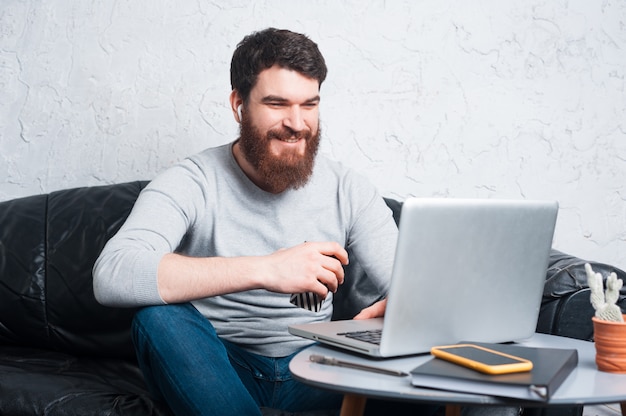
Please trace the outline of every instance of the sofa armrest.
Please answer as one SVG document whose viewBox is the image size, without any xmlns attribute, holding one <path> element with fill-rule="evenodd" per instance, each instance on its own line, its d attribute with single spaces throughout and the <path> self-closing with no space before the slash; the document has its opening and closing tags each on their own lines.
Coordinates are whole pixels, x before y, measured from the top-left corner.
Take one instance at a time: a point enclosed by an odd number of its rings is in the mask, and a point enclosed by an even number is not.
<svg viewBox="0 0 626 416">
<path fill-rule="evenodd" d="M 589 263 L 595 271 L 601 273 L 605 279 L 611 272 L 615 272 L 619 278 L 626 282 L 626 273 L 616 267 L 603 263 L 584 260 L 556 250 L 552 250 L 548 267 L 541 308 L 537 328 L 537 332 L 593 341 L 593 327 L 591 319 L 594 314 L 594 310 L 590 302 L 590 291 L 588 287 L 586 272 L 584 267 L 585 263 Z M 626 287 L 622 287 L 618 303 L 622 310 L 626 310 Z"/>
</svg>

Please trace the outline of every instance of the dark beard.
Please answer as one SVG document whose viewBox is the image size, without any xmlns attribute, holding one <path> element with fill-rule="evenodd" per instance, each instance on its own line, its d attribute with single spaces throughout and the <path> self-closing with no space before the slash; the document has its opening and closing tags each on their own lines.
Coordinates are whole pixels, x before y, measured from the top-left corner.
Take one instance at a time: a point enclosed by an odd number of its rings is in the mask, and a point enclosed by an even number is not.
<svg viewBox="0 0 626 416">
<path fill-rule="evenodd" d="M 279 193 L 289 189 L 299 189 L 307 183 L 312 173 L 320 139 L 320 128 L 313 136 L 310 131 L 294 132 L 287 128 L 279 130 L 270 130 L 267 134 L 263 134 L 250 123 L 249 119 L 244 116 L 241 122 L 239 143 L 241 151 L 248 162 L 253 166 L 263 182 L 265 190 L 272 193 Z M 306 147 L 305 154 L 301 155 L 293 153 L 276 156 L 270 153 L 270 143 L 273 138 L 280 139 L 281 137 L 288 139 L 294 137 L 306 139 Z"/>
</svg>

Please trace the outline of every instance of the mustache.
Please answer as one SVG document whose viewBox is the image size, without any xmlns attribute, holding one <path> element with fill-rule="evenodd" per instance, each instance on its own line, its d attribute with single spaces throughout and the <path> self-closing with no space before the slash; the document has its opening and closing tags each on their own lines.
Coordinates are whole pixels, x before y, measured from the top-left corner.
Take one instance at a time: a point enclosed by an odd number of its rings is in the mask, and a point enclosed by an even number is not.
<svg viewBox="0 0 626 416">
<path fill-rule="evenodd" d="M 311 138 L 312 134 L 309 130 L 296 131 L 288 127 L 283 127 L 285 128 L 270 130 L 267 134 L 267 138 L 270 139 L 286 140 L 295 138 L 296 139 L 303 139 L 307 140 Z"/>
</svg>

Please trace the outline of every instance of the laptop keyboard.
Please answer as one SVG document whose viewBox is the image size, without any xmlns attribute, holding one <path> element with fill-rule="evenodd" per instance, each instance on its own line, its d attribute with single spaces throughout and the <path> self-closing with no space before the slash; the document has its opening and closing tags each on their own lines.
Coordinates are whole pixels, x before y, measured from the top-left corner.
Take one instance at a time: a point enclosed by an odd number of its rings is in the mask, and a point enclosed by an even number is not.
<svg viewBox="0 0 626 416">
<path fill-rule="evenodd" d="M 338 333 L 338 335 L 346 336 L 346 337 L 359 340 L 373 344 L 379 345 L 380 343 L 382 333 L 382 329 L 378 329 L 374 330 L 368 330 Z"/>
</svg>

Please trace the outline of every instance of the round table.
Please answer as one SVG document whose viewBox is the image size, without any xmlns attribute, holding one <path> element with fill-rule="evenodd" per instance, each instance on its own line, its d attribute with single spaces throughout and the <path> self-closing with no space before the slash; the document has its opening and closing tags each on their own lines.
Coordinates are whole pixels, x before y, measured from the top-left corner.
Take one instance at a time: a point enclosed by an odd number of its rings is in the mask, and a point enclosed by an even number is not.
<svg viewBox="0 0 626 416">
<path fill-rule="evenodd" d="M 387 359 L 374 359 L 317 344 L 302 351 L 294 357 L 290 364 L 290 370 L 295 378 L 309 385 L 340 392 L 345 394 L 341 416 L 362 415 L 367 397 L 429 403 L 445 403 L 447 407 L 447 414 L 456 414 L 462 405 L 495 405 L 520 404 L 519 400 L 513 401 L 500 397 L 418 388 L 411 385 L 409 376 L 401 377 L 354 369 L 314 363 L 309 360 L 310 354 L 319 354 L 350 362 L 409 372 L 418 365 L 431 358 L 429 354 Z M 517 343 L 522 346 L 557 348 L 574 348 L 578 350 L 579 358 L 578 365 L 547 402 L 522 402 L 522 406 L 577 405 L 611 403 L 621 402 L 622 414 L 626 415 L 626 375 L 609 373 L 598 371 L 595 362 L 595 349 L 593 343 L 574 339 L 537 333 L 527 340 Z"/>
</svg>

